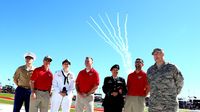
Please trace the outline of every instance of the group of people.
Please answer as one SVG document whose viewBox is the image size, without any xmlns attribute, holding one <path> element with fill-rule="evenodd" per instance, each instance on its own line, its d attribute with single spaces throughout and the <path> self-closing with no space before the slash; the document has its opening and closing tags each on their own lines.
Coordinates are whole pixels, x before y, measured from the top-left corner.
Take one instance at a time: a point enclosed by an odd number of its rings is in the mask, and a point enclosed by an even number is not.
<svg viewBox="0 0 200 112">
<path fill-rule="evenodd" d="M 54 76 L 50 70 L 50 63 L 52 62 L 52 58 L 49 56 L 45 56 L 43 60 L 43 66 L 36 68 L 33 66 L 33 62 L 36 58 L 34 53 L 29 52 L 24 55 L 26 64 L 22 66 L 18 67 L 13 77 L 14 82 L 17 86 L 15 93 L 14 104 L 13 112 L 20 112 L 21 108 L 24 102 L 26 112 L 38 112 L 40 109 L 40 112 L 48 112 L 49 106 L 49 102 L 51 102 L 50 112 L 58 112 L 61 106 L 63 112 L 70 112 L 71 102 L 72 104 L 73 90 L 76 89 L 77 93 L 76 112 L 83 112 L 85 105 L 88 111 L 93 111 L 94 106 L 93 108 L 94 92 L 98 88 L 99 82 L 99 75 L 97 71 L 92 67 L 93 61 L 92 57 L 86 57 L 85 64 L 86 68 L 80 71 L 76 80 L 75 79 L 73 74 L 70 70 L 71 63 L 68 59 L 62 60 L 62 69 L 55 72 Z"/>
<path fill-rule="evenodd" d="M 51 112 L 58 112 L 61 106 L 63 112 L 70 112 L 70 108 L 72 101 L 73 94 L 73 90 L 76 89 L 77 93 L 75 108 L 76 112 L 83 112 L 84 109 L 87 112 L 94 112 L 94 94 L 98 87 L 100 82 L 99 74 L 93 67 L 93 58 L 89 57 L 85 57 L 85 68 L 79 72 L 77 78 L 74 78 L 74 74 L 70 71 L 70 67 L 71 63 L 68 59 L 62 60 L 62 69 L 55 72 L 54 76 L 49 68 L 52 60 L 51 56 L 45 56 L 43 60 L 43 66 L 36 68 L 33 66 L 33 62 L 36 58 L 35 54 L 31 53 L 27 53 L 24 55 L 26 64 L 22 66 L 18 67 L 14 75 L 14 81 L 17 86 L 15 93 L 14 106 L 13 112 L 19 112 L 24 102 L 26 112 L 38 112 L 39 109 L 42 112 L 48 112 L 49 102 L 52 104 L 50 108 Z M 144 65 L 144 61 L 140 58 L 135 59 L 135 70 L 129 74 L 127 80 L 127 85 L 125 79 L 119 76 L 118 75 L 120 68 L 118 64 L 113 65 L 110 69 L 112 75 L 104 78 L 103 86 L 102 88 L 105 95 L 102 105 L 104 108 L 104 112 L 143 112 L 145 105 L 145 98 L 150 91 L 149 105 L 148 112 L 176 112 L 178 107 L 177 96 L 180 92 L 183 86 L 183 77 L 181 73 L 176 66 L 170 63 L 164 61 L 164 53 L 163 49 L 157 48 L 153 50 L 152 54 L 156 63 L 150 67 L 146 72 L 141 69 Z"/>
<path fill-rule="evenodd" d="M 145 73 L 142 69 L 143 65 L 144 67 L 144 62 L 141 58 L 137 58 L 135 61 L 135 71 L 134 71 L 128 75 L 127 82 L 127 86 L 124 79 L 125 78 L 120 77 L 117 75 L 119 70 L 119 65 L 115 65 L 109 70 L 112 72 L 112 76 L 107 77 L 104 79 L 103 90 L 106 96 L 103 102 L 104 110 L 104 112 L 144 112 L 145 102 L 145 98 L 148 94 L 150 91 L 149 103 L 148 101 L 149 105 L 148 111 L 151 112 L 176 112 L 178 109 L 177 95 L 179 94 L 183 86 L 183 83 L 184 79 L 181 73 L 175 65 L 164 61 L 164 53 L 163 49 L 157 48 L 155 48 L 152 53 L 153 56 L 155 61 L 155 64 L 148 68 L 147 73 Z"/>
</svg>

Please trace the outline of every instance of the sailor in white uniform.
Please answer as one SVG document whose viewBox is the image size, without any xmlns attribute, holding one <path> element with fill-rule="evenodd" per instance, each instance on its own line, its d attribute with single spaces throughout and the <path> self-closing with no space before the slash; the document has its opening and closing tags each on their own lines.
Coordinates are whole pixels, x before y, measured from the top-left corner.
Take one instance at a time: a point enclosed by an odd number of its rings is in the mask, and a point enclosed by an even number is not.
<svg viewBox="0 0 200 112">
<path fill-rule="evenodd" d="M 61 105 L 62 111 L 63 112 L 70 112 L 71 102 L 72 104 L 73 91 L 75 88 L 75 80 L 72 72 L 69 71 L 69 66 L 70 68 L 71 62 L 67 59 L 62 62 L 63 69 L 58 71 L 54 74 L 53 81 L 53 91 L 51 103 L 51 112 L 58 112 L 58 111 Z"/>
</svg>

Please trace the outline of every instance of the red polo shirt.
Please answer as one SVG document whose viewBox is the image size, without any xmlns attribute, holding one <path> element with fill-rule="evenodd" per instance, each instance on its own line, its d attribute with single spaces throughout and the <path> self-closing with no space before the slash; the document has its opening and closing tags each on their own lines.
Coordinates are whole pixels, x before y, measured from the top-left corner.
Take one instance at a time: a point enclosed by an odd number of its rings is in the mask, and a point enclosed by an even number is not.
<svg viewBox="0 0 200 112">
<path fill-rule="evenodd" d="M 128 94 L 126 95 L 133 96 L 146 96 L 147 90 L 149 87 L 149 85 L 147 79 L 147 74 L 143 71 L 141 71 L 138 73 L 137 74 L 135 70 L 134 72 L 128 75 L 127 86 L 128 90 Z"/>
<path fill-rule="evenodd" d="M 45 66 L 40 66 L 42 67 L 39 67 L 34 70 L 30 80 L 35 81 L 34 86 L 35 89 L 42 90 L 46 90 L 50 91 L 51 90 L 53 75 L 50 70 L 46 71 L 44 67 Z"/>
<path fill-rule="evenodd" d="M 76 80 L 76 84 L 78 87 L 80 92 L 83 93 L 88 93 L 95 85 L 99 85 L 99 75 L 96 70 L 92 68 L 89 72 L 86 72 L 86 69 L 80 71 L 78 75 Z"/>
</svg>

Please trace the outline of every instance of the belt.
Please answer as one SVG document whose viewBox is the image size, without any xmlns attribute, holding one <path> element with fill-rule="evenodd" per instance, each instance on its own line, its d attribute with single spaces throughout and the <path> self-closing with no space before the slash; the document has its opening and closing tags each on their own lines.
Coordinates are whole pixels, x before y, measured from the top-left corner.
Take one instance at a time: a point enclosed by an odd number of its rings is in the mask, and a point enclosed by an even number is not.
<svg viewBox="0 0 200 112">
<path fill-rule="evenodd" d="M 26 86 L 18 86 L 18 87 L 26 89 L 30 89 L 30 87 Z"/>
<path fill-rule="evenodd" d="M 34 90 L 45 92 L 50 91 L 48 90 L 43 90 L 35 88 Z"/>
</svg>

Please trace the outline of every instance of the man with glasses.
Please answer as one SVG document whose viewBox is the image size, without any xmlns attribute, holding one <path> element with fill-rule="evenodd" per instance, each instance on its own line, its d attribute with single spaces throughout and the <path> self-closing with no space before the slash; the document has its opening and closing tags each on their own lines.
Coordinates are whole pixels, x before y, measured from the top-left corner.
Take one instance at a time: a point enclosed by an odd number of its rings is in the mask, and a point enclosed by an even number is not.
<svg viewBox="0 0 200 112">
<path fill-rule="evenodd" d="M 20 112 L 21 108 L 24 102 L 25 110 L 27 112 L 29 112 L 29 104 L 30 96 L 31 92 L 29 83 L 31 75 L 32 75 L 33 71 L 35 68 L 32 64 L 33 62 L 36 58 L 35 54 L 30 52 L 29 52 L 24 55 L 25 61 L 26 64 L 19 67 L 17 69 L 13 77 L 14 81 L 14 82 L 17 86 L 15 93 L 14 103 L 14 107 L 13 112 Z"/>
<path fill-rule="evenodd" d="M 128 75 L 127 84 L 128 93 L 127 94 L 125 106 L 125 112 L 144 112 L 145 101 L 145 97 L 146 97 L 149 91 L 149 85 L 147 79 L 147 75 L 142 69 L 143 65 L 144 67 L 144 63 L 143 60 L 141 58 L 137 58 L 135 61 L 135 71 L 131 73 Z"/>
<path fill-rule="evenodd" d="M 34 70 L 30 80 L 31 91 L 30 104 L 30 112 L 38 112 L 38 109 L 40 109 L 40 112 L 48 112 L 48 108 L 50 99 L 50 94 L 52 83 L 53 76 L 51 72 L 49 66 L 50 68 L 50 64 L 52 60 L 53 59 L 49 56 L 45 56 L 43 60 L 43 65 L 40 67 L 39 67 Z"/>
<path fill-rule="evenodd" d="M 86 68 L 80 71 L 77 77 L 76 82 L 77 97 L 76 106 L 76 112 L 83 112 L 84 108 L 85 106 L 86 108 L 86 112 L 94 112 L 94 94 L 98 87 L 100 81 L 99 80 L 99 76 L 98 72 L 94 69 L 92 65 L 93 63 L 93 59 L 90 57 L 86 57 L 85 62 L 85 64 Z"/>
<path fill-rule="evenodd" d="M 149 108 L 149 112 L 176 112 L 178 107 L 177 99 L 177 95 L 180 93 L 183 86 L 183 77 L 181 73 L 175 65 L 164 61 L 164 52 L 163 50 L 159 48 L 155 48 L 152 53 L 153 56 L 155 61 L 155 64 L 150 67 L 147 72 L 148 77 L 148 81 L 150 85 L 150 91 Z"/>
<path fill-rule="evenodd" d="M 73 73 L 69 70 L 71 63 L 68 59 L 65 59 L 62 63 L 62 69 L 58 71 L 54 74 L 53 83 L 53 93 L 51 103 L 51 112 L 58 112 L 61 105 L 62 109 L 62 112 L 70 112 L 70 109 L 72 101 L 73 93 L 72 93 L 75 88 L 75 82 L 74 78 Z"/>
</svg>

